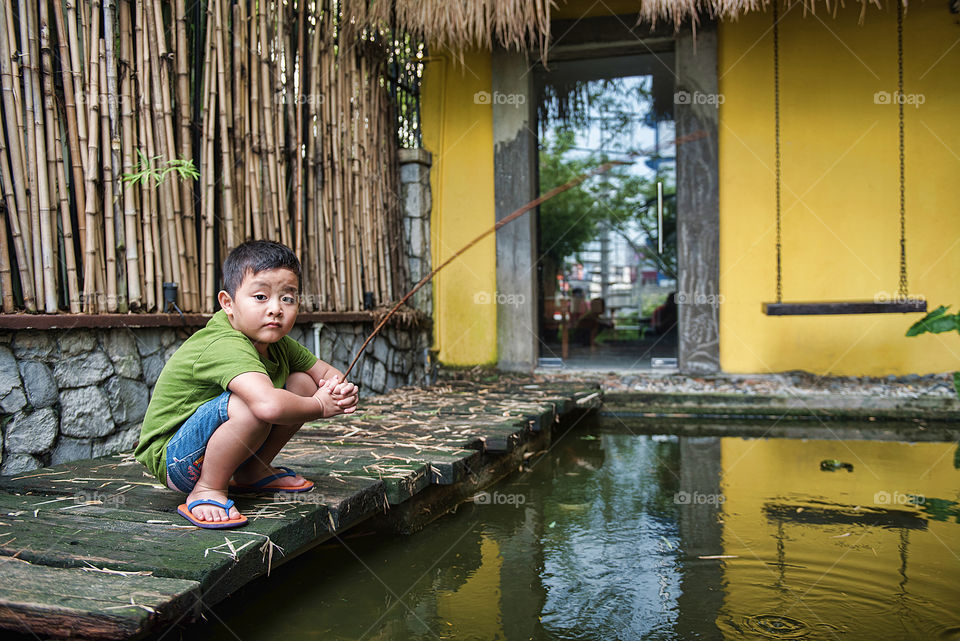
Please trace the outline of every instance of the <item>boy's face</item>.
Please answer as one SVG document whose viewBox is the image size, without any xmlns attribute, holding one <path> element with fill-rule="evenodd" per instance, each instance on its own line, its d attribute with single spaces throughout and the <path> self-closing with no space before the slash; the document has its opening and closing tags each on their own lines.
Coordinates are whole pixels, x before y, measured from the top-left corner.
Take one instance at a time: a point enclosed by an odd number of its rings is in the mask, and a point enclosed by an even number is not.
<svg viewBox="0 0 960 641">
<path fill-rule="evenodd" d="M 251 270 L 247 272 L 232 299 L 226 291 L 219 291 L 218 299 L 233 328 L 241 332 L 252 340 L 258 352 L 265 355 L 268 345 L 277 342 L 289 333 L 296 319 L 298 308 L 298 278 L 293 271 L 283 268 L 276 268 L 255 273 Z"/>
</svg>

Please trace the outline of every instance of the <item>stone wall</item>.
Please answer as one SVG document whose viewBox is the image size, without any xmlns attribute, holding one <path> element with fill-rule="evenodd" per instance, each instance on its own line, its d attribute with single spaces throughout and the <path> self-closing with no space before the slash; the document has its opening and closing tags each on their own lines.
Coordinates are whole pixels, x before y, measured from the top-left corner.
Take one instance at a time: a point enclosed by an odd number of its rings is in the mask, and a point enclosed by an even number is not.
<svg viewBox="0 0 960 641">
<path fill-rule="evenodd" d="M 194 330 L 163 328 L 114 328 L 0 332 L 0 474 L 12 474 L 42 466 L 129 450 L 135 446 L 153 387 L 165 362 Z M 397 386 L 421 384 L 426 380 L 426 351 L 429 345 L 429 333 L 386 327 L 368 348 L 349 379 L 361 385 L 361 396 L 384 392 Z M 371 323 L 319 324 L 320 357 L 343 371 L 373 327 Z M 314 352 L 314 324 L 297 325 L 290 335 Z"/>
</svg>

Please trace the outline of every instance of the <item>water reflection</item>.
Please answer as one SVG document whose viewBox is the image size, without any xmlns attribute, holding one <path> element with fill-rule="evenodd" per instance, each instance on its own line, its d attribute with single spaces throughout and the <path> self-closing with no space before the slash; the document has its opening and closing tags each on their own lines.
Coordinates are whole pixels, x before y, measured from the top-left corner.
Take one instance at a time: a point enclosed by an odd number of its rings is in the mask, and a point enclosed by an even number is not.
<svg viewBox="0 0 960 641">
<path fill-rule="evenodd" d="M 960 639 L 957 580 L 960 576 L 959 472 L 954 465 L 956 444 L 642 436 L 596 429 L 567 432 L 531 469 L 492 489 L 486 503 L 467 505 L 413 537 L 353 536 L 300 557 L 208 614 L 211 623 L 190 628 L 184 638 L 207 639 L 454 639 Z M 820 467 L 823 460 L 849 462 L 852 472 L 842 465 Z"/>
</svg>

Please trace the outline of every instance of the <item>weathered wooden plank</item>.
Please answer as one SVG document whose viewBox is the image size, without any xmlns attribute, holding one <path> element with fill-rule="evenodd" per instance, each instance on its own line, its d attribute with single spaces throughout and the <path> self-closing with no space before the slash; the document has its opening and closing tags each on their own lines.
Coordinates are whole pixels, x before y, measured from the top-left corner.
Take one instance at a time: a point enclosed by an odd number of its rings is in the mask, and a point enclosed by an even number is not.
<svg viewBox="0 0 960 641">
<path fill-rule="evenodd" d="M 194 581 L 139 575 L 119 575 L 87 570 L 51 568 L 5 557 L 0 563 L 0 628 L 42 636 L 100 639 L 126 639 L 143 634 L 152 628 L 174 621 L 183 614 L 195 612 L 199 600 L 199 583 Z"/>
</svg>

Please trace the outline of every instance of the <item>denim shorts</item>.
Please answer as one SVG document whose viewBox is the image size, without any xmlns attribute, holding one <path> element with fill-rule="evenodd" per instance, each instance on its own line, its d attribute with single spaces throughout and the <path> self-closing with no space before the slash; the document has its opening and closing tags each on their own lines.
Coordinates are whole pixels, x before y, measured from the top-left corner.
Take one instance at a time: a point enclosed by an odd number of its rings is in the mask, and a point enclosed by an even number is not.
<svg viewBox="0 0 960 641">
<path fill-rule="evenodd" d="M 201 405 L 191 417 L 187 419 L 166 445 L 167 477 L 169 482 L 185 493 L 189 493 L 198 481 L 207 443 L 216 429 L 228 419 L 228 403 L 231 392 L 225 390 L 221 395 Z"/>
</svg>

